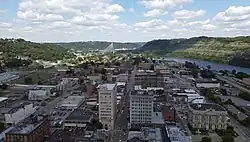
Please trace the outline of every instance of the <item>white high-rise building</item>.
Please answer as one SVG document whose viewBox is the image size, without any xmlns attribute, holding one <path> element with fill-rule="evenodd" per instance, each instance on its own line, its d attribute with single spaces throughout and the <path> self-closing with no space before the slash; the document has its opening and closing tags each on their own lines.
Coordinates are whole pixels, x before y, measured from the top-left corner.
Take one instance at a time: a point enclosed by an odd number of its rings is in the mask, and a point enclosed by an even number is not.
<svg viewBox="0 0 250 142">
<path fill-rule="evenodd" d="M 104 85 L 100 85 L 99 88 L 98 95 L 99 93 L 99 120 L 103 125 L 106 130 L 106 128 L 109 130 L 113 129 L 117 111 L 116 109 L 117 101 L 117 85 L 115 84 L 102 84 Z"/>
<path fill-rule="evenodd" d="M 130 99 L 130 123 L 132 127 L 143 126 L 151 123 L 152 116 L 153 110 L 153 93 L 152 91 L 138 90 L 134 90 L 131 92 Z"/>
</svg>

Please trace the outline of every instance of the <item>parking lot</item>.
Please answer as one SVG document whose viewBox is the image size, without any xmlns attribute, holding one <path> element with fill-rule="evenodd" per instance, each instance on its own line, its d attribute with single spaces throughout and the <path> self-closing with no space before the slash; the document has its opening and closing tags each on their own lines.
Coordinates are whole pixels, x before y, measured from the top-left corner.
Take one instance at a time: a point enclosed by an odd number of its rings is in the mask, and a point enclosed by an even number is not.
<svg viewBox="0 0 250 142">
<path fill-rule="evenodd" d="M 69 111 L 71 110 L 63 110 L 59 108 L 55 108 L 55 110 L 54 108 L 51 114 L 51 125 L 52 125 L 54 126 L 59 124 L 60 125 L 62 124 L 65 119 L 69 116 L 72 111 L 73 110 Z"/>
</svg>

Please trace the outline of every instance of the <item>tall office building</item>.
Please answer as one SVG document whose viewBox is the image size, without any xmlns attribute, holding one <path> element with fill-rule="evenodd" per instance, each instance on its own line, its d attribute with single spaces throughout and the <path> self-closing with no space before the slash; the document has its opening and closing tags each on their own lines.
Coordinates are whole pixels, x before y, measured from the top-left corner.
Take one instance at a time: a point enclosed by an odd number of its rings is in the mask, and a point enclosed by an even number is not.
<svg viewBox="0 0 250 142">
<path fill-rule="evenodd" d="M 116 111 L 117 99 L 117 85 L 115 84 L 104 84 L 99 86 L 98 97 L 99 95 L 99 121 L 103 124 L 104 128 L 108 129 L 110 130 L 114 128 L 114 126 L 117 110 Z"/>
<path fill-rule="evenodd" d="M 130 99 L 130 121 L 131 127 L 137 127 L 146 126 L 146 125 L 151 123 L 152 116 L 153 110 L 153 92 L 151 91 L 138 90 L 134 90 L 131 92 Z"/>
</svg>

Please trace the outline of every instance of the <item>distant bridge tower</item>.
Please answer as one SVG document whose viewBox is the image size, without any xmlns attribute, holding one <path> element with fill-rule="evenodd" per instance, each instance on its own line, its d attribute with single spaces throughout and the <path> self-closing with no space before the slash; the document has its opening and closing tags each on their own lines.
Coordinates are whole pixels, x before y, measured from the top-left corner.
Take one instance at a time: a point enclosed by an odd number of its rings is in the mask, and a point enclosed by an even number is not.
<svg viewBox="0 0 250 142">
<path fill-rule="evenodd" d="M 113 52 L 114 50 L 114 46 L 112 42 L 107 48 L 102 51 L 105 53 Z"/>
</svg>

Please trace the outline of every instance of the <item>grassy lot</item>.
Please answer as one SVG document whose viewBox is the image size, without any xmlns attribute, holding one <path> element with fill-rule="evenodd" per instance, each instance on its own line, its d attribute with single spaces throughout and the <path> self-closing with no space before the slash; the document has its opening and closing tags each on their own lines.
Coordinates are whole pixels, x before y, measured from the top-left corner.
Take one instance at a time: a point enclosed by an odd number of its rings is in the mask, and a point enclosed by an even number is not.
<svg viewBox="0 0 250 142">
<path fill-rule="evenodd" d="M 49 70 L 48 69 L 44 70 L 39 70 L 32 73 L 25 75 L 27 76 L 22 77 L 15 81 L 15 83 L 20 84 L 26 84 L 26 78 L 31 78 L 31 81 L 27 84 L 37 84 L 45 82 L 49 79 L 53 77 L 54 75 L 54 74 L 53 70 Z"/>
</svg>

